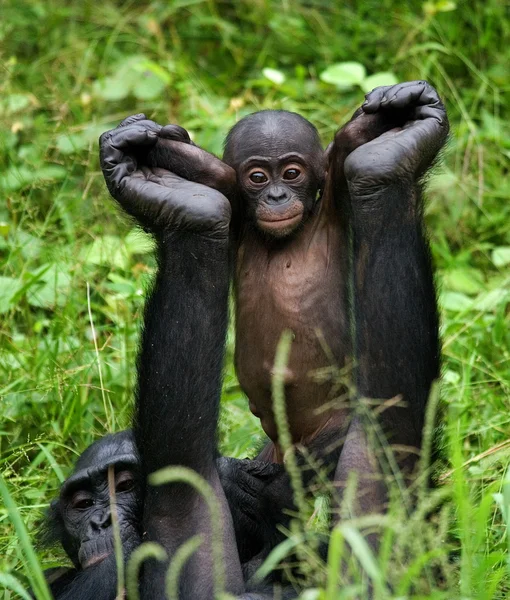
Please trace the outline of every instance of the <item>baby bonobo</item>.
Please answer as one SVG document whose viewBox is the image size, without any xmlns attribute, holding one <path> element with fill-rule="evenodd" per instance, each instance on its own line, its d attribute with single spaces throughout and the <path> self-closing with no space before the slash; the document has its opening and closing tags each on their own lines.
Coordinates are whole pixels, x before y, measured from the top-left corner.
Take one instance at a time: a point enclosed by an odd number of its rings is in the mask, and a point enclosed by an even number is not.
<svg viewBox="0 0 510 600">
<path fill-rule="evenodd" d="M 346 125 L 340 129 L 328 149 L 323 151 L 316 128 L 301 116 L 283 111 L 262 111 L 240 120 L 227 135 L 223 162 L 190 143 L 187 133 L 175 125 L 160 129 L 158 142 L 145 158 L 147 165 L 165 167 L 191 180 L 220 189 L 230 200 L 234 211 L 232 236 L 235 254 L 236 335 L 235 363 L 241 385 L 271 442 L 259 457 L 276 463 L 283 460 L 272 410 L 271 386 L 276 347 L 284 329 L 295 333 L 285 375 L 287 414 L 294 443 L 308 447 L 332 465 L 331 472 L 340 496 L 350 471 L 356 471 L 358 478 L 357 510 L 364 512 L 383 510 L 387 501 L 384 460 L 373 440 L 373 421 L 376 417 L 406 477 L 413 469 L 420 449 L 426 403 L 433 380 L 439 376 L 438 317 L 429 248 L 423 228 L 420 182 L 447 139 L 448 123 L 445 109 L 435 90 L 427 82 L 417 81 L 374 89 Z M 333 366 L 341 368 L 353 364 L 356 399 L 347 402 L 336 380 L 317 376 Z M 377 399 L 376 410 L 361 410 L 363 398 Z"/>
</svg>

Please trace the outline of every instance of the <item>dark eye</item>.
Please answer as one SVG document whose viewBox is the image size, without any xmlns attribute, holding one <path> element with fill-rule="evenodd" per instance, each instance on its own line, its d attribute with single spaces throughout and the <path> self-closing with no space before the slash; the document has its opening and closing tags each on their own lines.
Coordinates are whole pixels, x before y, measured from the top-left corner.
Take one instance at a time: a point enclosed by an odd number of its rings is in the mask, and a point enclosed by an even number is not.
<svg viewBox="0 0 510 600">
<path fill-rule="evenodd" d="M 120 493 L 132 491 L 134 488 L 134 479 L 131 473 L 127 471 L 123 471 L 116 477 L 116 481 L 115 486 L 116 493 Z"/>
<path fill-rule="evenodd" d="M 73 496 L 70 505 L 72 509 L 81 510 L 86 510 L 94 505 L 94 501 L 92 497 L 88 495 L 84 495 L 83 493 L 78 493 Z"/>
<path fill-rule="evenodd" d="M 294 168 L 290 168 L 285 171 L 283 175 L 283 178 L 287 180 L 292 180 L 297 178 L 301 173 L 302 172 L 298 169 Z"/>
<path fill-rule="evenodd" d="M 268 180 L 267 176 L 262 172 L 260 171 L 255 171 L 257 172 L 253 172 L 249 175 L 249 179 L 254 183 L 258 184 L 267 182 Z"/>
</svg>

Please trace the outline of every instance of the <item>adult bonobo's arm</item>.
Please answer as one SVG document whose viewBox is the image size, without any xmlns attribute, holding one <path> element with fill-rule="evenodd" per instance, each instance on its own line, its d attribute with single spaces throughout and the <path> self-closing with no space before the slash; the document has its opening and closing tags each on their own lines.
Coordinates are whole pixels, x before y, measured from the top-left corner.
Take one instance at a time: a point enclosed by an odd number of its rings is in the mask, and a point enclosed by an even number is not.
<svg viewBox="0 0 510 600">
<path fill-rule="evenodd" d="M 378 119 L 383 129 L 386 120 L 395 122 L 397 113 L 402 113 L 407 120 L 353 151 L 345 161 L 344 168 L 349 194 L 353 248 L 353 289 L 355 324 L 355 355 L 357 387 L 359 396 L 383 400 L 400 397 L 402 402 L 384 408 L 378 418 L 390 444 L 394 445 L 398 464 L 408 474 L 416 463 L 416 451 L 407 452 L 403 447 L 420 448 L 426 403 L 433 380 L 439 376 L 439 360 L 438 317 L 430 253 L 422 222 L 423 208 L 419 180 L 431 166 L 448 135 L 448 122 L 445 110 L 435 90 L 425 82 L 418 81 L 378 88 L 369 94 L 358 119 Z M 381 474 L 380 466 L 375 467 L 366 449 L 366 422 L 359 416 L 354 418 L 338 466 L 336 479 L 344 482 L 350 470 L 357 469 L 364 491 L 360 496 L 361 509 L 366 511 L 381 508 L 386 500 L 386 485 L 374 480 L 374 469 Z"/>
<path fill-rule="evenodd" d="M 243 590 L 242 578 L 230 515 L 214 462 L 223 351 L 226 331 L 229 282 L 228 247 L 230 204 L 222 194 L 205 186 L 187 181 L 164 169 L 140 167 L 137 158 L 158 142 L 158 126 L 139 115 L 127 119 L 119 127 L 101 136 L 101 165 L 110 192 L 124 210 L 155 235 L 157 243 L 158 271 L 152 292 L 146 303 L 143 333 L 139 357 L 134 429 L 136 444 L 140 454 L 144 490 L 143 523 L 144 540 L 156 541 L 165 548 L 170 559 L 183 542 L 199 533 L 205 541 L 197 552 L 186 562 L 180 577 L 180 599 L 210 600 L 214 596 L 210 540 L 210 518 L 204 499 L 189 486 L 180 483 L 155 488 L 146 484 L 146 476 L 167 465 L 184 465 L 198 472 L 213 486 L 223 511 L 224 523 L 222 528 L 227 590 L 233 594 Z M 146 562 L 141 588 L 142 598 L 159 600 L 165 597 L 164 576 L 169 563 Z"/>
<path fill-rule="evenodd" d="M 162 168 L 191 182 L 203 184 L 220 192 L 228 197 L 231 202 L 236 189 L 236 171 L 214 155 L 204 150 L 192 142 L 188 133 L 184 128 L 174 124 L 163 126 L 145 118 L 143 114 L 127 117 L 124 123 L 134 119 L 143 124 L 156 138 L 154 143 L 137 147 L 135 153 L 139 167 Z"/>
</svg>

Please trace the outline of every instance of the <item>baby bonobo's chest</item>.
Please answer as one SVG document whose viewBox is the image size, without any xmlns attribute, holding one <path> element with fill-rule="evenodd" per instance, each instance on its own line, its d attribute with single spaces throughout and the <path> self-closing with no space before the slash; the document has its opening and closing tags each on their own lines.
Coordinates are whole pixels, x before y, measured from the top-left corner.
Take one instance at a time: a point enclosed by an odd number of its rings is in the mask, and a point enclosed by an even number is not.
<svg viewBox="0 0 510 600">
<path fill-rule="evenodd" d="M 338 232 L 325 225 L 319 227 L 310 223 L 296 238 L 274 247 L 266 245 L 255 233 L 246 236 L 238 252 L 236 271 L 236 365 L 239 381 L 250 402 L 251 411 L 261 419 L 262 426 L 271 439 L 277 440 L 277 433 L 273 419 L 271 387 L 276 348 L 284 330 L 289 329 L 294 335 L 285 378 L 287 414 L 294 442 L 309 440 L 328 423 L 334 410 L 324 410 L 324 405 L 329 402 L 333 406 L 334 385 L 337 381 L 338 367 L 343 365 L 346 351 L 347 325 L 344 317 L 345 275 L 344 262 Z"/>
</svg>

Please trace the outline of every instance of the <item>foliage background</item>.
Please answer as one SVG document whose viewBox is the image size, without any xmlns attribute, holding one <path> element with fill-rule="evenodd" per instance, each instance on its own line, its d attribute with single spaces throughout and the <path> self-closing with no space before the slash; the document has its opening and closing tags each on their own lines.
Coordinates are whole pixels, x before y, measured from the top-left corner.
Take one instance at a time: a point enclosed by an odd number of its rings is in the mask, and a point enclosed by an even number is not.
<svg viewBox="0 0 510 600">
<path fill-rule="evenodd" d="M 425 78 L 435 85 L 445 100 L 452 124 L 452 137 L 444 161 L 429 184 L 427 217 L 440 287 L 444 357 L 443 398 L 447 407 L 447 427 L 455 432 L 455 453 L 448 446 L 445 459 L 463 475 L 454 495 L 452 514 L 463 517 L 452 521 L 452 579 L 436 585 L 447 594 L 420 597 L 506 598 L 506 515 L 510 513 L 510 500 L 505 501 L 505 473 L 510 453 L 509 350 L 510 179 L 508 173 L 510 153 L 509 100 L 510 30 L 509 3 L 499 0 L 475 2 L 369 0 L 334 2 L 327 0 L 180 0 L 143 2 L 3 0 L 0 7 L 0 470 L 31 534 L 78 454 L 99 435 L 127 427 L 131 413 L 135 354 L 144 290 L 154 268 L 148 240 L 119 215 L 104 187 L 97 160 L 97 137 L 129 114 L 141 112 L 161 123 L 177 122 L 190 130 L 197 143 L 218 154 L 226 131 L 243 115 L 264 108 L 283 108 L 301 113 L 317 125 L 325 144 L 363 100 L 363 90 L 378 81 L 365 78 L 389 72 L 400 81 Z M 261 432 L 238 388 L 229 359 L 226 369 L 221 436 L 225 453 L 244 457 L 256 444 Z M 0 589 L 5 573 L 26 572 L 25 561 L 6 509 L 0 506 Z M 40 555 L 44 568 L 62 559 L 50 552 Z M 346 61 L 360 64 L 337 70 L 332 66 Z"/>
</svg>

